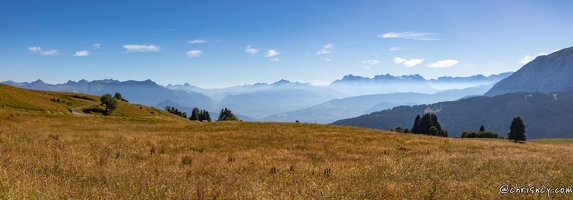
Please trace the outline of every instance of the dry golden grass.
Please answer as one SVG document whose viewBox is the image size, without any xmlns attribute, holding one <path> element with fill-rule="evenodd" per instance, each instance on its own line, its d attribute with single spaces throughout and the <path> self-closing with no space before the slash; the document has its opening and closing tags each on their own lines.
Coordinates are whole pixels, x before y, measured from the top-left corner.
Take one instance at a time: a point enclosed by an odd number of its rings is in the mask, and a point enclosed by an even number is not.
<svg viewBox="0 0 573 200">
<path fill-rule="evenodd" d="M 29 112 L 5 107 L 0 112 L 0 199 L 251 199 L 501 199 L 546 199 L 546 194 L 499 194 L 501 184 L 516 184 L 543 187 L 573 187 L 572 142 L 556 144 L 552 141 L 535 141 L 519 144 L 504 140 L 443 138 L 350 127 L 295 123 L 193 122 L 170 114 L 150 115 L 145 112 L 132 116 L 122 115 L 77 117 L 66 114 Z M 553 198 L 570 199 L 573 194 L 551 194 Z"/>
</svg>

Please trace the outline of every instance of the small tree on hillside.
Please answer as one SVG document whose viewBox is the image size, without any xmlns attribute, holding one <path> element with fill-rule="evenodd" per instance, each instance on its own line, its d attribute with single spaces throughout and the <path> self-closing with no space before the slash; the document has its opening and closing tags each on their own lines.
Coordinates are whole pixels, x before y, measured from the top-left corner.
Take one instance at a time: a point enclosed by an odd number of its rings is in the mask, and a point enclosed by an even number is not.
<svg viewBox="0 0 573 200">
<path fill-rule="evenodd" d="M 223 109 L 222 109 L 219 116 L 218 121 L 235 121 L 239 120 L 229 109 L 225 108 Z"/>
<path fill-rule="evenodd" d="M 212 120 L 208 111 L 205 110 L 203 114 L 204 121 L 205 120 L 209 122 L 213 121 Z"/>
<path fill-rule="evenodd" d="M 482 124 L 479 130 L 479 132 L 481 132 L 485 131 L 485 129 L 483 125 Z"/>
<path fill-rule="evenodd" d="M 106 113 L 108 113 L 116 109 L 117 109 L 118 104 L 115 98 L 110 94 L 104 94 L 100 99 L 101 102 L 104 106 L 105 104 L 105 109 Z"/>
<path fill-rule="evenodd" d="M 428 130 L 428 134 L 431 135 L 435 136 L 439 135 L 440 131 L 437 127 L 433 126 Z"/>
<path fill-rule="evenodd" d="M 116 92 L 114 96 L 115 99 L 119 100 L 123 100 L 122 95 L 118 92 Z"/>
<path fill-rule="evenodd" d="M 509 128 L 510 128 L 510 133 L 508 133 L 508 139 L 510 140 L 514 140 L 514 142 L 517 142 L 519 140 L 526 141 L 526 139 L 525 132 L 526 134 L 525 126 L 523 123 L 523 122 L 519 116 L 514 118 L 513 118 L 512 122 Z"/>
<path fill-rule="evenodd" d="M 191 115 L 189 119 L 195 121 L 200 120 L 199 116 L 200 114 L 199 109 L 196 107 L 194 107 L 192 111 Z"/>
</svg>

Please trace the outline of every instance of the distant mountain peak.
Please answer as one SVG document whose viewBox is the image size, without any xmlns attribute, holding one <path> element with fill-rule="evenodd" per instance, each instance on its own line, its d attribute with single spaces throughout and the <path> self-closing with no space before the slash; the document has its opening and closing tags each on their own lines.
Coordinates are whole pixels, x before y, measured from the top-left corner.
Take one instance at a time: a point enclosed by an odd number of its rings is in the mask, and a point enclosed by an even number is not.
<svg viewBox="0 0 573 200">
<path fill-rule="evenodd" d="M 280 80 L 272 84 L 285 84 L 292 83 L 290 81 L 283 79 Z"/>
<path fill-rule="evenodd" d="M 485 95 L 490 96 L 494 96 L 507 93 L 522 92 L 535 92 L 537 91 L 546 93 L 567 90 L 573 88 L 573 47 L 562 49 L 545 56 L 539 56 L 530 62 L 508 77 L 495 84 Z"/>
<path fill-rule="evenodd" d="M 40 79 L 38 79 L 35 81 L 31 83 L 38 84 L 47 84 Z"/>
</svg>

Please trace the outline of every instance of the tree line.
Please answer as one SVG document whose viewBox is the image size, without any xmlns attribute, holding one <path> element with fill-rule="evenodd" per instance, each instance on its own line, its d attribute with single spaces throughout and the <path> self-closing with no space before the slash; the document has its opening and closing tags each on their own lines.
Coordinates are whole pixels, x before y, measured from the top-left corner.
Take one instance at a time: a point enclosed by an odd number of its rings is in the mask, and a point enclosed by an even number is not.
<svg viewBox="0 0 573 200">
<path fill-rule="evenodd" d="M 438 121 L 438 117 L 434 114 L 430 113 L 426 113 L 421 118 L 419 114 L 415 117 L 412 129 L 404 129 L 398 125 L 395 130 L 389 129 L 393 131 L 405 133 L 422 134 L 445 137 L 448 137 L 449 135 L 447 130 L 443 129 Z M 510 132 L 506 135 L 508 140 L 514 140 L 514 142 L 522 141 L 526 141 L 525 132 L 526 134 L 525 126 L 521 118 L 518 116 L 514 117 L 509 128 Z M 478 132 L 464 130 L 461 134 L 460 138 L 492 138 L 505 139 L 504 137 L 497 134 L 492 131 L 486 130 L 482 124 Z"/>
<path fill-rule="evenodd" d="M 192 121 L 204 121 L 211 122 L 212 120 L 210 115 L 208 111 L 206 110 L 200 110 L 199 108 L 195 107 L 194 107 L 192 111 L 191 115 L 188 119 Z M 230 109 L 226 108 L 222 109 L 217 120 L 218 121 L 236 121 L 240 120 L 234 115 Z M 166 105 L 165 110 L 171 113 L 182 117 L 187 118 L 187 114 L 188 113 L 179 111 L 177 108 L 171 106 L 167 106 Z"/>
</svg>

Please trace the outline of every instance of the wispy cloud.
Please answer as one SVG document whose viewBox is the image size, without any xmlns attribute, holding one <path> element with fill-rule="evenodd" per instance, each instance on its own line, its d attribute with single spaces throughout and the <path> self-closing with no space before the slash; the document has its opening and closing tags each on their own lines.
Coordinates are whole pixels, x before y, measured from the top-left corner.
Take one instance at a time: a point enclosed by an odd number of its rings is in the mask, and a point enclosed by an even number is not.
<svg viewBox="0 0 573 200">
<path fill-rule="evenodd" d="M 248 45 L 245 50 L 248 54 L 253 55 L 255 55 L 259 50 L 260 49 L 251 48 L 252 45 Z"/>
<path fill-rule="evenodd" d="M 373 65 L 379 64 L 380 62 L 380 61 L 372 59 L 370 60 L 360 61 L 362 64 Z"/>
<path fill-rule="evenodd" d="M 271 59 L 270 60 L 270 61 L 277 62 L 281 61 L 280 60 L 279 58 L 273 58 Z"/>
<path fill-rule="evenodd" d="M 325 58 L 324 61 L 327 62 L 331 62 L 332 60 L 328 58 Z"/>
<path fill-rule="evenodd" d="M 332 52 L 332 50 L 331 49 L 335 46 L 332 44 L 328 44 L 324 46 L 323 47 L 323 48 L 319 50 L 316 54 L 318 55 L 323 54 L 328 54 Z"/>
<path fill-rule="evenodd" d="M 397 64 L 403 64 L 404 66 L 409 68 L 417 65 L 422 63 L 424 59 L 416 59 L 414 58 L 410 59 L 406 59 L 398 57 L 394 57 L 393 60 L 394 63 Z"/>
<path fill-rule="evenodd" d="M 429 64 L 428 67 L 437 68 L 446 68 L 454 66 L 454 65 L 458 64 L 459 61 L 458 60 L 454 60 L 448 59 L 449 60 L 444 60 Z"/>
<path fill-rule="evenodd" d="M 389 32 L 387 33 L 381 34 L 376 36 L 376 37 L 383 38 L 400 38 L 404 39 L 421 40 L 440 40 L 429 36 L 435 35 L 435 33 L 431 33 L 413 32 Z"/>
<path fill-rule="evenodd" d="M 100 43 L 95 43 L 91 45 L 92 49 L 95 49 L 93 50 L 98 49 L 99 49 L 101 45 Z"/>
<path fill-rule="evenodd" d="M 533 60 L 537 57 L 543 55 L 547 55 L 547 53 L 545 52 L 541 52 L 536 55 L 529 55 L 529 54 L 524 56 L 524 57 L 518 62 L 522 64 L 526 64 Z"/>
<path fill-rule="evenodd" d="M 195 39 L 197 40 L 192 40 L 187 42 L 187 43 L 194 44 L 199 44 L 208 43 L 209 41 L 201 39 Z"/>
<path fill-rule="evenodd" d="M 126 49 L 128 53 L 129 52 L 158 52 L 160 51 L 160 47 L 159 46 L 151 45 L 139 45 L 132 44 L 128 45 L 123 45 L 122 47 Z"/>
<path fill-rule="evenodd" d="M 185 53 L 190 57 L 196 57 L 200 56 L 203 52 L 200 50 L 192 50 Z"/>
<path fill-rule="evenodd" d="M 280 52 L 270 49 L 272 50 L 268 50 L 265 56 L 266 57 L 272 57 L 276 56 L 280 54 Z"/>
<path fill-rule="evenodd" d="M 54 49 L 50 49 L 50 50 L 40 52 L 41 55 L 57 55 L 58 53 L 58 51 Z"/>
<path fill-rule="evenodd" d="M 38 53 L 42 51 L 41 48 L 42 47 L 29 47 L 28 50 L 32 53 Z"/>
<path fill-rule="evenodd" d="M 31 52 L 29 53 L 37 53 L 41 55 L 58 55 L 58 51 L 54 49 L 47 50 L 45 51 L 40 48 L 42 47 L 30 47 L 27 49 Z"/>
<path fill-rule="evenodd" d="M 403 48 L 397 47 L 392 47 L 388 50 L 391 51 L 396 51 L 403 50 Z"/>
<path fill-rule="evenodd" d="M 88 56 L 89 54 L 89 52 L 85 50 L 81 51 L 77 51 L 74 56 Z"/>
</svg>

